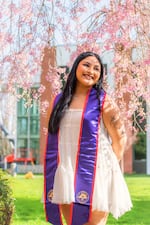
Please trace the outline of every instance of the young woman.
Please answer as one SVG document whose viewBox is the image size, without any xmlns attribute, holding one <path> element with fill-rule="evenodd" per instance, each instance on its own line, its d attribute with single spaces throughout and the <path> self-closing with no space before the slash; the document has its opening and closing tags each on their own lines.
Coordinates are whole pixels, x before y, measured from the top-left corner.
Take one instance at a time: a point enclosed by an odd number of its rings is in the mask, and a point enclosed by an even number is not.
<svg viewBox="0 0 150 225">
<path fill-rule="evenodd" d="M 105 225 L 107 220 L 108 214 L 111 213 L 116 219 L 127 211 L 131 209 L 132 205 L 127 187 L 120 169 L 119 162 L 122 157 L 126 143 L 126 135 L 123 123 L 120 117 L 119 111 L 116 105 L 106 93 L 102 87 L 103 79 L 103 66 L 99 56 L 92 52 L 84 52 L 78 56 L 74 63 L 69 75 L 64 89 L 51 103 L 50 110 L 49 129 L 47 145 L 45 157 L 45 171 L 44 175 L 45 181 L 45 208 L 47 220 L 55 225 L 62 225 L 65 219 L 66 225 Z"/>
</svg>

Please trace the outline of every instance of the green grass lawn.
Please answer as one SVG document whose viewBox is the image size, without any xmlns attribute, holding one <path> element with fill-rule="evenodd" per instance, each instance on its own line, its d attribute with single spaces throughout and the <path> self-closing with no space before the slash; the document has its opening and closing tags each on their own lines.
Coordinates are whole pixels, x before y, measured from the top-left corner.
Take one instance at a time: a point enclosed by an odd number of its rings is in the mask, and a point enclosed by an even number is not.
<svg viewBox="0 0 150 225">
<path fill-rule="evenodd" d="M 13 219 L 12 225 L 49 225 L 45 221 L 45 216 L 43 208 L 43 204 L 41 202 L 42 195 L 43 189 L 43 177 L 39 175 L 35 176 L 34 179 L 25 179 L 23 175 L 17 175 L 17 177 L 12 178 L 12 184 L 15 200 L 15 205 L 16 207 Z M 133 203 L 133 209 L 129 212 L 122 216 L 119 220 L 115 220 L 110 214 L 107 225 L 150 225 L 150 176 L 143 175 L 128 175 L 124 177 L 126 179 Z"/>
</svg>

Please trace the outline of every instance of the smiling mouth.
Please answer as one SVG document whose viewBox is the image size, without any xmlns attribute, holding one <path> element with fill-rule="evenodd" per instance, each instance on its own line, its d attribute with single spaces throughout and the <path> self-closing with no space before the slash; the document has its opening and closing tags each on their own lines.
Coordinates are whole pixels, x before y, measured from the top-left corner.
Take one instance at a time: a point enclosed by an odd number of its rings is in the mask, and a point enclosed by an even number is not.
<svg viewBox="0 0 150 225">
<path fill-rule="evenodd" d="M 88 80 L 93 80 L 95 78 L 91 75 L 85 74 L 82 75 Z"/>
</svg>

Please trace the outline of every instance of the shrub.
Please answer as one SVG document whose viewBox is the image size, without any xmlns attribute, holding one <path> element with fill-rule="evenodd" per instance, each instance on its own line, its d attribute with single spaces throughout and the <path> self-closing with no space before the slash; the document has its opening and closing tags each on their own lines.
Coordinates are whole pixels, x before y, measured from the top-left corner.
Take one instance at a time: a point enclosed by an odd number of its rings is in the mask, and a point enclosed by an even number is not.
<svg viewBox="0 0 150 225">
<path fill-rule="evenodd" d="M 141 132 L 139 132 L 137 136 L 137 140 L 135 144 L 133 146 L 134 151 L 134 155 L 135 159 L 146 159 L 146 134 L 145 134 Z"/>
<path fill-rule="evenodd" d="M 10 182 L 9 175 L 5 172 L 0 169 L 0 224 L 3 225 L 9 225 L 11 223 L 12 217 L 14 210 L 14 200 L 12 190 L 10 184 Z"/>
</svg>

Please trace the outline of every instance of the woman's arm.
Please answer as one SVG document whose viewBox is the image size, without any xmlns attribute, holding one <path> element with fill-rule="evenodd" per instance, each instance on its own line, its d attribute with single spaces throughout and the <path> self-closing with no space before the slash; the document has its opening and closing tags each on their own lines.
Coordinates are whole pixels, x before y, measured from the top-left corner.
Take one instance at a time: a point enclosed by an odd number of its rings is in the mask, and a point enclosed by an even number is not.
<svg viewBox="0 0 150 225">
<path fill-rule="evenodd" d="M 114 152 L 120 161 L 123 155 L 127 138 L 123 121 L 124 120 L 120 118 L 120 114 L 118 106 L 117 106 L 111 98 L 107 95 L 106 96 L 102 114 L 104 124 L 108 132 L 108 133 L 112 140 L 112 147 Z"/>
</svg>

